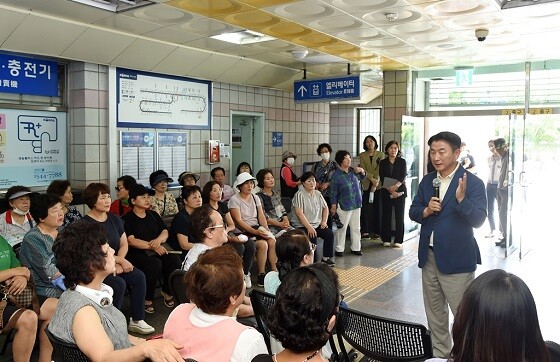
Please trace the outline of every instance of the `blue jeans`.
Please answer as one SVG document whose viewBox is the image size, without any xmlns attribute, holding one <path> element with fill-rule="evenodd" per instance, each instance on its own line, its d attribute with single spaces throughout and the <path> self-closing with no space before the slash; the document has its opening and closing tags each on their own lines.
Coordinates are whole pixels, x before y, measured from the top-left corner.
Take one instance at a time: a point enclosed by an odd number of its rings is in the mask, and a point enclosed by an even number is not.
<svg viewBox="0 0 560 362">
<path fill-rule="evenodd" d="M 499 185 L 495 184 L 487 183 L 486 188 L 488 207 L 488 220 L 490 225 L 490 229 L 492 232 L 497 229 L 496 228 L 495 217 L 494 215 L 495 205 L 497 201 L 497 186 Z"/>
</svg>

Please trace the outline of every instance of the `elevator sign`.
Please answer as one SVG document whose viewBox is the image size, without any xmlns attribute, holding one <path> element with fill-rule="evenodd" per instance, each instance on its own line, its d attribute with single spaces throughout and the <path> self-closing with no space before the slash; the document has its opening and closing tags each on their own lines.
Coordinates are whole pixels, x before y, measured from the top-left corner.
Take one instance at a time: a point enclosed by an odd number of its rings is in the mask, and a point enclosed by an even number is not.
<svg viewBox="0 0 560 362">
<path fill-rule="evenodd" d="M 339 100 L 351 100 L 360 98 L 360 80 L 359 76 L 346 76 L 346 77 L 311 80 L 302 80 L 294 82 L 294 100 L 297 102 L 319 102 Z"/>
</svg>

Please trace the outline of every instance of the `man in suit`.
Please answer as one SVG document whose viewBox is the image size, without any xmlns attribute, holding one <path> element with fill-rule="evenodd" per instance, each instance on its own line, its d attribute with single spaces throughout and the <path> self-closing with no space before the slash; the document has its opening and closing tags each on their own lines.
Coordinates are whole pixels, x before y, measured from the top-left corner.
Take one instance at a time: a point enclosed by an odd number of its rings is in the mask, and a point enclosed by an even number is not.
<svg viewBox="0 0 560 362">
<path fill-rule="evenodd" d="M 451 132 L 441 132 L 429 138 L 430 158 L 437 172 L 427 174 L 420 183 L 418 192 L 413 201 L 409 213 L 411 219 L 421 224 L 421 229 L 418 253 L 419 265 L 422 270 L 422 281 L 424 304 L 432 339 L 434 357 L 449 358 L 451 349 L 451 337 L 449 329 L 448 305 L 455 314 L 465 289 L 474 278 L 477 265 L 481 263 L 480 252 L 472 229 L 482 226 L 487 216 L 487 200 L 483 181 L 463 168 L 459 163 L 461 140 L 459 136 Z M 435 196 L 433 182 L 436 177 L 440 180 L 439 197 Z"/>
</svg>

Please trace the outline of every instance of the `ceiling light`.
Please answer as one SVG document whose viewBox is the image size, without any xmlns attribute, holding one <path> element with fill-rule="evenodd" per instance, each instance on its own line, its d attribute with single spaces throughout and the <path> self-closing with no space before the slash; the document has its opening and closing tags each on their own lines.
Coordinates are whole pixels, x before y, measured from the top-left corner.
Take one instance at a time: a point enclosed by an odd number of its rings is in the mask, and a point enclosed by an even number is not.
<svg viewBox="0 0 560 362">
<path fill-rule="evenodd" d="M 239 31 L 230 33 L 225 33 L 213 36 L 211 38 L 231 43 L 240 45 L 247 44 L 251 44 L 268 41 L 275 40 L 275 38 L 270 36 L 265 35 L 254 31 L 248 30 Z"/>
<path fill-rule="evenodd" d="M 537 5 L 542 4 L 556 2 L 560 0 L 496 0 L 497 4 L 499 5 L 501 9 L 508 9 L 520 7 L 525 6 Z"/>
<path fill-rule="evenodd" d="M 68 0 L 74 2 L 93 7 L 108 11 L 110 11 L 118 13 L 154 4 L 154 1 L 144 0 Z"/>
<path fill-rule="evenodd" d="M 296 50 L 292 50 L 291 53 L 294 58 L 300 60 L 304 59 L 308 54 L 309 53 L 307 49 L 298 49 Z"/>
</svg>

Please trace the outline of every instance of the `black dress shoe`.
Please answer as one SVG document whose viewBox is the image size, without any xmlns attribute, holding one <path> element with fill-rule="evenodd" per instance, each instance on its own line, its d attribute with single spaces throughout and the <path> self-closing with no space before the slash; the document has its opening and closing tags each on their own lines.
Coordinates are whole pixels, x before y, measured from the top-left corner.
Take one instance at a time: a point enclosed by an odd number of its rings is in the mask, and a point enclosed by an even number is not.
<svg viewBox="0 0 560 362">
<path fill-rule="evenodd" d="M 343 257 L 344 255 L 344 253 L 342 252 L 335 252 L 335 256 L 338 257 Z"/>
<path fill-rule="evenodd" d="M 351 251 L 352 254 L 360 256 L 364 254 L 360 251 Z"/>
<path fill-rule="evenodd" d="M 502 241 L 496 242 L 495 243 L 496 246 L 505 247 L 506 245 L 506 244 L 505 240 L 500 240 Z"/>
</svg>

